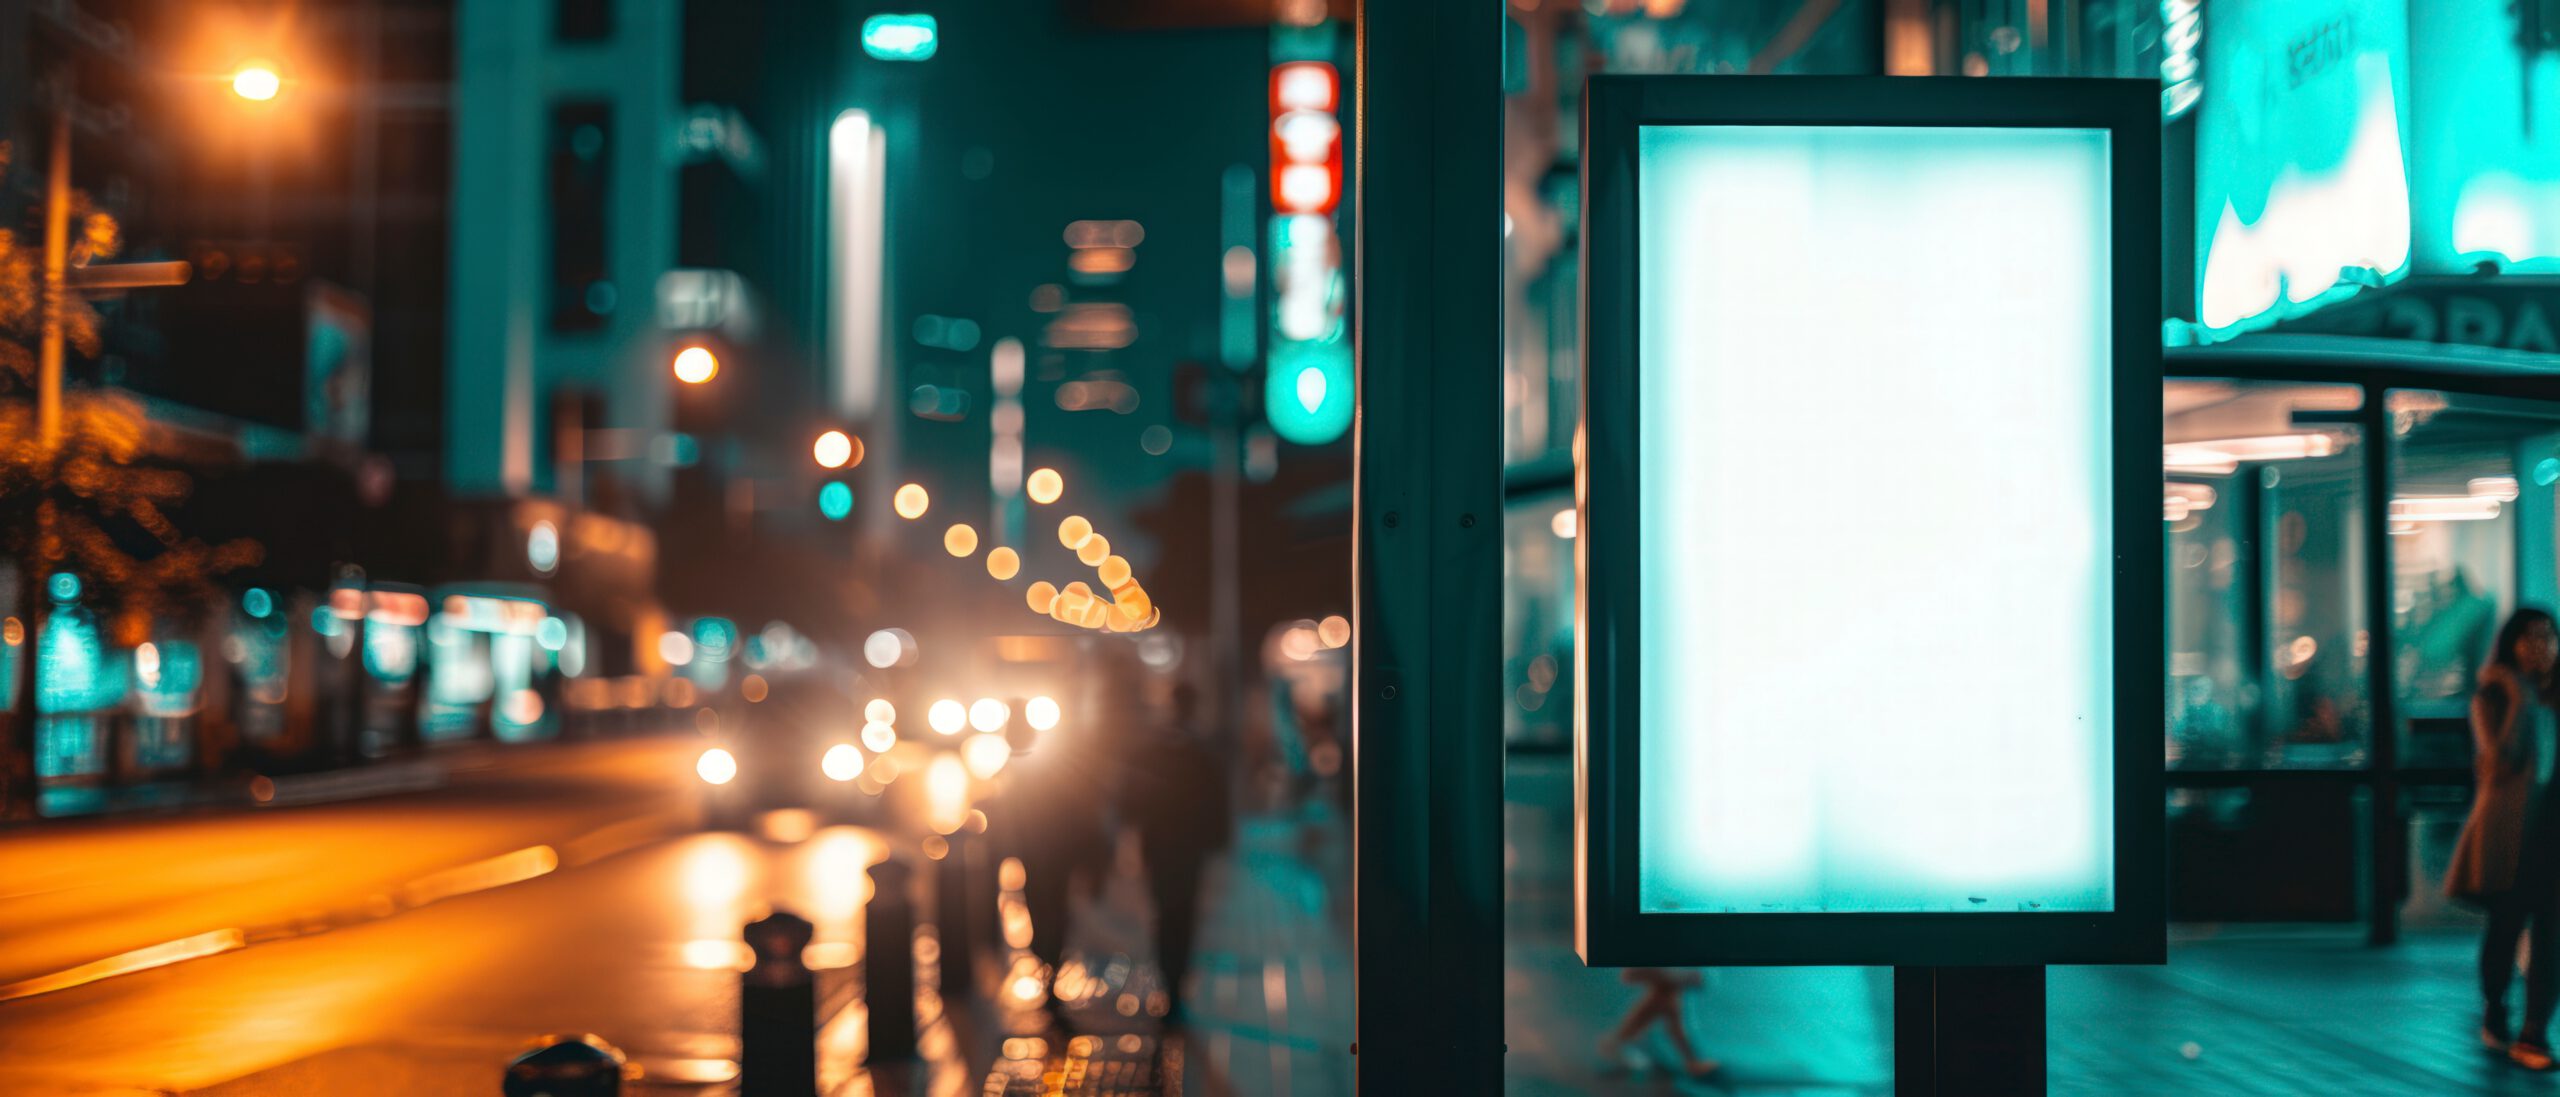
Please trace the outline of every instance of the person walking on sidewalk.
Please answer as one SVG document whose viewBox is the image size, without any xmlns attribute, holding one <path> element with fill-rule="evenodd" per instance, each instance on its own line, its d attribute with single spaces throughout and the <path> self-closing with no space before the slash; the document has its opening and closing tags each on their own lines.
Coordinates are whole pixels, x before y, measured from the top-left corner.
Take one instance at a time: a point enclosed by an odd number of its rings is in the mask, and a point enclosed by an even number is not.
<svg viewBox="0 0 2560 1097">
<path fill-rule="evenodd" d="M 2560 663 L 2560 630 L 2549 613 L 2525 607 L 2516 611 L 2499 631 L 2469 708 L 2475 753 L 2476 793 L 2445 883 L 2448 896 L 2486 910 L 2489 917 L 2478 960 L 2484 1007 L 2480 1038 L 2486 1046 L 2530 1070 L 2550 1071 L 2555 1065 L 2547 1030 L 2560 997 L 2560 813 L 2551 802 L 2550 787 L 2560 725 L 2553 710 L 2553 668 Z M 2528 942 L 2522 1027 L 2510 1030 L 2505 998 L 2514 974 L 2519 939 Z"/>
<path fill-rule="evenodd" d="M 1185 1021 L 1183 989 L 1194 946 L 1203 871 L 1210 856 L 1227 845 L 1233 827 L 1228 769 L 1198 723 L 1198 693 L 1189 683 L 1180 683 L 1172 691 L 1172 720 L 1142 739 L 1130 754 L 1125 818 L 1136 825 L 1155 911 L 1154 943 L 1167 1001 L 1166 1024 L 1179 1025 Z"/>
<path fill-rule="evenodd" d="M 1600 1039 L 1600 1053 L 1605 1063 L 1612 1069 L 1629 1063 L 1629 1045 L 1658 1022 L 1679 1059 L 1679 1073 L 1692 1081 L 1709 1079 L 1722 1068 L 1716 1060 L 1698 1055 L 1687 1034 L 1684 997 L 1704 987 L 1703 974 L 1693 970 L 1639 967 L 1626 969 L 1621 980 L 1643 989 L 1643 995 L 1614 1029 Z"/>
</svg>

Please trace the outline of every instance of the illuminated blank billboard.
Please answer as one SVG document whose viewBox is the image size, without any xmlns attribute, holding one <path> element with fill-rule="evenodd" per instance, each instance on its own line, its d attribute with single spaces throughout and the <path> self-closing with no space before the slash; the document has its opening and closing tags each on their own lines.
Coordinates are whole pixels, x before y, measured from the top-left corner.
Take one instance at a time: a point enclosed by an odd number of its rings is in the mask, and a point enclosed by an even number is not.
<svg viewBox="0 0 2560 1097">
<path fill-rule="evenodd" d="M 1584 474 L 1584 952 L 1594 962 L 2037 962 L 2139 953 L 2096 938 L 2157 917 L 2157 800 L 2125 812 L 2126 765 L 2157 780 L 2159 720 L 2156 311 L 2157 91 L 2084 81 L 1978 91 L 1927 81 L 1845 82 L 1877 97 L 1828 99 L 1820 87 L 1713 80 L 1601 82 L 1594 92 L 1589 200 L 1591 374 Z"/>
</svg>

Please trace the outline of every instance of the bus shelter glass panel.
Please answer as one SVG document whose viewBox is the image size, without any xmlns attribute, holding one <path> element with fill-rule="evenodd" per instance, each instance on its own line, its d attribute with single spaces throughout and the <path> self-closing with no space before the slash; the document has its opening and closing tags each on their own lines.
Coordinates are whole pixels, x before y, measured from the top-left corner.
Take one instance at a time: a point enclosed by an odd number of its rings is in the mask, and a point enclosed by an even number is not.
<svg viewBox="0 0 2560 1097">
<path fill-rule="evenodd" d="M 2364 399 L 2359 386 L 2180 379 L 2164 386 L 2164 495 L 2168 664 L 2165 752 L 2171 769 L 2346 768 L 2363 764 L 2371 723 L 2365 659 L 2368 640 L 2362 540 L 2366 451 L 2356 421 Z"/>
<path fill-rule="evenodd" d="M 2560 405 L 2421 390 L 2394 390 L 2387 405 L 2395 438 L 2391 471 L 2390 532 L 2394 635 L 2393 677 L 2404 733 L 2401 762 L 2412 768 L 2464 767 L 2471 757 L 2466 708 L 2499 623 L 2519 605 L 2552 606 L 2556 596 L 2553 557 L 2554 489 L 2560 478 Z"/>
</svg>

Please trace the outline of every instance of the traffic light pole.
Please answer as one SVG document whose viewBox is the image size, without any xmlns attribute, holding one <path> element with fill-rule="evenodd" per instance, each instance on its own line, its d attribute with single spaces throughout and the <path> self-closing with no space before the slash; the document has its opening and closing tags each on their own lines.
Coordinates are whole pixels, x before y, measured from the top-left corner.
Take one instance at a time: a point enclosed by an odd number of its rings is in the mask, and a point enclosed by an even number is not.
<svg viewBox="0 0 2560 1097">
<path fill-rule="evenodd" d="M 1499 1093 L 1503 1049 L 1501 660 L 1500 251 L 1502 0 L 1377 0 L 1360 4 L 1357 73 L 1357 371 L 1353 727 L 1356 856 L 1357 1072 L 1362 1093 Z"/>
</svg>

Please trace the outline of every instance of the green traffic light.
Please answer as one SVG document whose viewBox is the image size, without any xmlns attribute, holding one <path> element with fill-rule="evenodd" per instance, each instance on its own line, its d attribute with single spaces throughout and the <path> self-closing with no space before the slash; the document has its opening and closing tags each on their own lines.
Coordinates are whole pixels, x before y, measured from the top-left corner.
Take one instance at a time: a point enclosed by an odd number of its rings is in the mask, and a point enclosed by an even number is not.
<svg viewBox="0 0 2560 1097">
<path fill-rule="evenodd" d="M 1349 345 L 1335 338 L 1322 341 L 1301 343 L 1279 342 L 1271 350 L 1265 384 L 1265 412 L 1274 431 L 1287 441 L 1303 445 L 1321 445 L 1341 437 L 1352 422 L 1354 389 Z"/>
</svg>

